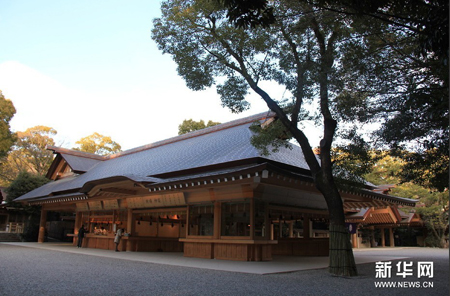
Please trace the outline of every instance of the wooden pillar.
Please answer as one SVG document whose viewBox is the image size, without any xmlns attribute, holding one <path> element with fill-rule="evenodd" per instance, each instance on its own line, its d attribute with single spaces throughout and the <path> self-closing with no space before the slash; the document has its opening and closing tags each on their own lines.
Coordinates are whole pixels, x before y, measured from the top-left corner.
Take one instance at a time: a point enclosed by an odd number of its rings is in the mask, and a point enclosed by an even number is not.
<svg viewBox="0 0 450 296">
<path fill-rule="evenodd" d="M 46 222 L 47 220 L 47 211 L 42 207 L 41 211 L 40 222 L 38 239 L 38 243 L 43 243 L 45 240 Z"/>
<path fill-rule="evenodd" d="M 82 212 L 76 212 L 75 223 L 74 228 L 75 226 L 74 233 L 75 234 L 77 234 L 80 227 L 81 227 L 82 223 Z"/>
<path fill-rule="evenodd" d="M 289 222 L 289 237 L 292 238 L 294 237 L 294 221 L 290 221 L 292 222 Z"/>
<path fill-rule="evenodd" d="M 133 215 L 132 209 L 128 209 L 127 212 L 127 232 L 133 235 L 134 230 Z"/>
<path fill-rule="evenodd" d="M 160 228 L 161 228 L 160 224 L 162 220 L 161 215 L 158 215 L 156 226 L 157 226 L 156 229 L 156 237 L 159 237 L 160 233 L 161 233 Z"/>
<path fill-rule="evenodd" d="M 394 239 L 393 228 L 391 227 L 389 227 L 389 233 L 390 247 L 395 247 L 395 243 Z"/>
<path fill-rule="evenodd" d="M 214 239 L 218 239 L 220 238 L 221 226 L 221 203 L 216 201 L 214 204 L 214 222 L 213 237 Z"/>
<path fill-rule="evenodd" d="M 254 199 L 251 199 L 250 204 L 250 209 L 248 214 L 250 215 L 250 239 L 252 240 L 254 239 L 255 227 L 255 204 Z M 245 207 L 244 210 L 245 212 Z"/>
<path fill-rule="evenodd" d="M 269 215 L 268 202 L 264 203 L 264 210 L 265 214 L 264 223 L 264 239 L 268 240 L 272 240 L 273 239 L 271 235 L 272 231 L 271 218 L 270 220 Z"/>
<path fill-rule="evenodd" d="M 303 238 L 310 238 L 311 232 L 311 226 L 310 219 L 308 218 L 304 218 L 303 225 Z"/>
<path fill-rule="evenodd" d="M 282 238 L 282 234 L 283 224 L 281 217 L 279 220 L 279 237 L 277 237 L 281 239 Z"/>
<path fill-rule="evenodd" d="M 357 242 L 358 238 L 357 234 L 356 232 L 351 235 L 352 244 L 352 248 L 358 248 Z"/>
<path fill-rule="evenodd" d="M 127 232 L 132 236 L 133 236 L 134 228 L 133 214 L 132 209 L 128 209 L 127 212 Z M 127 239 L 126 242 L 126 251 L 134 251 L 133 248 L 133 241 L 129 239 Z"/>
<path fill-rule="evenodd" d="M 385 247 L 385 229 L 383 226 L 381 229 L 381 246 L 384 247 Z"/>
<path fill-rule="evenodd" d="M 374 226 L 371 226 L 367 228 L 370 229 L 371 233 L 370 240 L 370 246 L 373 247 L 371 248 L 376 247 L 375 233 L 375 229 Z"/>
<path fill-rule="evenodd" d="M 76 212 L 75 222 L 74 229 L 73 233 L 76 235 L 78 234 L 78 231 L 81 226 L 82 216 L 82 212 Z M 73 245 L 76 245 L 78 238 L 79 237 L 75 236 L 73 238 Z"/>
</svg>

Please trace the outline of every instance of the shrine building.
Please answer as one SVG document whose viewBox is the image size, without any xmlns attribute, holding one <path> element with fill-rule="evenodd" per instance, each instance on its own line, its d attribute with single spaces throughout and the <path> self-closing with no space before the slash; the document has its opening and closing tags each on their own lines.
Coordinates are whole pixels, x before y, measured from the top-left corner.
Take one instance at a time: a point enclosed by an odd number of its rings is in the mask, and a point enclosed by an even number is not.
<svg viewBox="0 0 450 296">
<path fill-rule="evenodd" d="M 327 256 L 329 250 L 327 205 L 323 197 L 315 187 L 300 147 L 292 145 L 291 149 L 283 147 L 266 157 L 251 144 L 252 131 L 248 128 L 256 122 L 262 124 L 275 116 L 266 112 L 175 137 L 108 156 L 103 156 L 57 147 L 49 147 L 56 155 L 47 175 L 52 181 L 16 199 L 23 203 L 42 206 L 38 242 L 44 242 L 47 213 L 51 211 L 73 213 L 75 220 L 73 243 L 77 243 L 77 230 L 84 224 L 88 231 L 83 241 L 83 247 L 114 250 L 114 232 L 122 227 L 126 232 L 119 246 L 121 251 L 140 252 L 183 252 L 185 256 L 202 258 L 253 261 L 271 260 L 273 255 Z M 351 209 L 352 219 L 362 221 L 365 212 L 360 215 L 354 214 L 365 208 L 380 209 L 401 206 L 414 206 L 416 201 L 375 192 L 374 187 L 368 184 L 354 192 L 340 192 L 346 211 Z"/>
</svg>

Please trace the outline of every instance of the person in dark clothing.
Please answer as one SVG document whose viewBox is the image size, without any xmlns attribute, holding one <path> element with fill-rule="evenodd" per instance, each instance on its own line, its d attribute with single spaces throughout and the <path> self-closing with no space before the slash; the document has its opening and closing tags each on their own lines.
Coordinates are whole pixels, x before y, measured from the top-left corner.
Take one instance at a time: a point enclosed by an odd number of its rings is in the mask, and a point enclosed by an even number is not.
<svg viewBox="0 0 450 296">
<path fill-rule="evenodd" d="M 78 233 L 78 240 L 77 247 L 80 248 L 82 247 L 82 242 L 86 232 L 86 228 L 85 230 L 84 225 L 82 225 L 79 230 Z"/>
</svg>

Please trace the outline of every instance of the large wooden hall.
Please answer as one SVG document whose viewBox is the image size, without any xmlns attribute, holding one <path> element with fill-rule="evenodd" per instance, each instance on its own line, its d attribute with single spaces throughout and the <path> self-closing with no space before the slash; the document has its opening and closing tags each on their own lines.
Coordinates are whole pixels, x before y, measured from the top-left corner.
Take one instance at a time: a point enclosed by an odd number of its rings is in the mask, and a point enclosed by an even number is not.
<svg viewBox="0 0 450 296">
<path fill-rule="evenodd" d="M 56 155 L 47 175 L 51 182 L 16 199 L 24 203 L 42 206 L 39 242 L 44 242 L 47 213 L 51 211 L 75 213 L 75 227 L 72 235 L 74 244 L 77 240 L 77 230 L 84 224 L 88 231 L 83 241 L 84 247 L 114 250 L 114 234 L 119 228 L 126 230 L 119 246 L 120 251 L 155 252 L 184 252 L 184 256 L 214 259 L 254 261 L 271 260 L 273 255 L 328 256 L 328 216 L 326 202 L 314 186 L 301 150 L 298 146 L 292 145 L 291 149 L 283 147 L 267 156 L 261 154 L 251 143 L 252 131 L 248 128 L 256 122 L 262 123 L 275 116 L 271 113 L 263 113 L 186 134 L 112 155 L 103 156 L 57 147 L 49 147 Z M 415 201 L 391 196 L 375 192 L 373 186 L 368 185 L 353 192 L 341 192 L 345 208 L 354 211 L 364 208 L 378 209 L 401 206 L 414 206 Z"/>
</svg>

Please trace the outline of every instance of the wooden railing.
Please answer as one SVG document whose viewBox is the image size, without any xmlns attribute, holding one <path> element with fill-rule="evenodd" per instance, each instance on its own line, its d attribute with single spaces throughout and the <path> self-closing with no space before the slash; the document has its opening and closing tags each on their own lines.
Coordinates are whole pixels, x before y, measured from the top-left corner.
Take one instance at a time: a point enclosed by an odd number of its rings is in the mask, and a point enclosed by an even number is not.
<svg viewBox="0 0 450 296">
<path fill-rule="evenodd" d="M 11 233 L 23 233 L 24 228 L 24 224 L 22 223 L 9 222 L 11 223 L 7 224 L 6 231 L 6 232 Z"/>
</svg>

